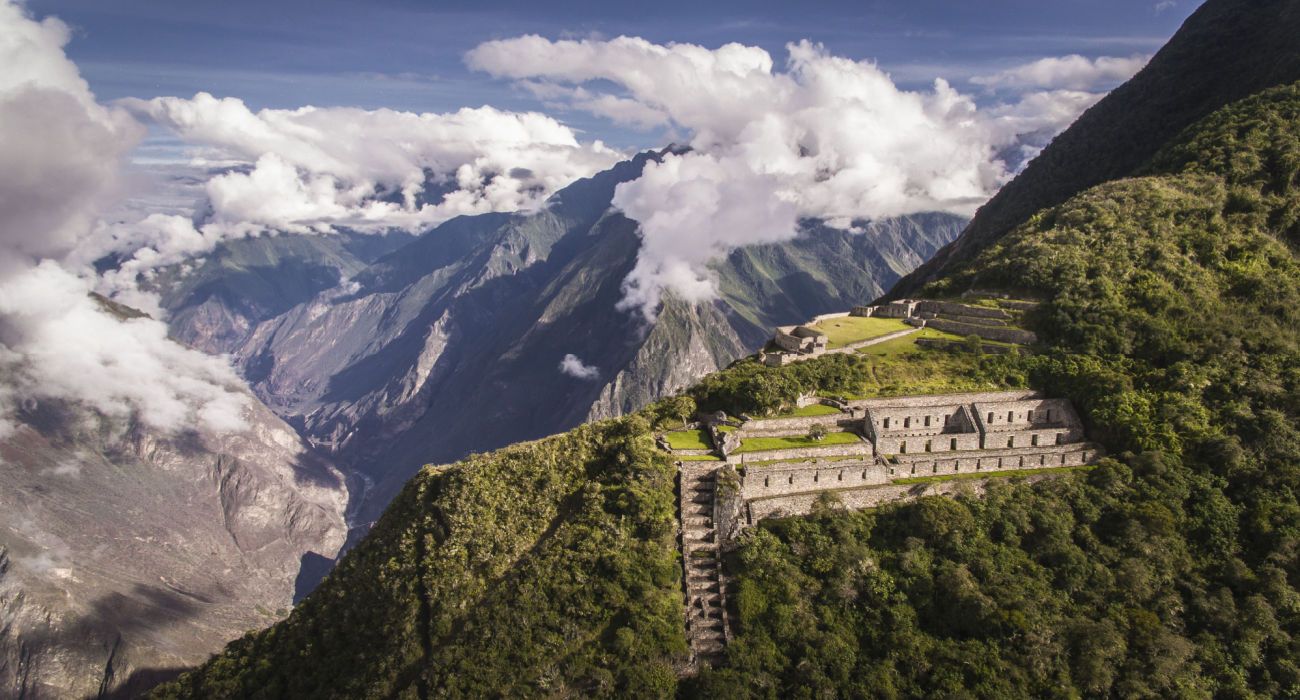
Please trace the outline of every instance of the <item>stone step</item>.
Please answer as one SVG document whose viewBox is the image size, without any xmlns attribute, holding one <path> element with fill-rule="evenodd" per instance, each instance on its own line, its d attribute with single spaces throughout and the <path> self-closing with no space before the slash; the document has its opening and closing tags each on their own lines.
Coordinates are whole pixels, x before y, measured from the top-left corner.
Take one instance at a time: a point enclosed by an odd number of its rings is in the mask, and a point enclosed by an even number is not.
<svg viewBox="0 0 1300 700">
<path fill-rule="evenodd" d="M 716 534 L 714 528 L 699 527 L 695 528 L 687 528 L 684 533 L 686 541 L 695 542 L 711 542 Z"/>
<path fill-rule="evenodd" d="M 695 504 L 703 504 L 711 506 L 714 500 L 712 494 L 698 494 L 690 497 L 689 502 Z"/>
<path fill-rule="evenodd" d="M 690 573 L 704 573 L 717 571 L 718 563 L 716 557 L 710 558 L 701 557 L 688 555 L 688 569 Z"/>
<path fill-rule="evenodd" d="M 691 587 L 700 586 L 706 589 L 715 589 L 719 586 L 716 576 L 711 574 L 707 575 L 703 574 L 688 574 L 687 578 L 687 582 Z"/>
<path fill-rule="evenodd" d="M 691 504 L 686 507 L 685 514 L 690 515 L 707 515 L 713 512 L 712 504 Z"/>
<path fill-rule="evenodd" d="M 684 525 L 688 527 L 695 527 L 712 528 L 713 526 L 711 517 L 703 515 L 694 515 L 686 514 Z"/>
</svg>

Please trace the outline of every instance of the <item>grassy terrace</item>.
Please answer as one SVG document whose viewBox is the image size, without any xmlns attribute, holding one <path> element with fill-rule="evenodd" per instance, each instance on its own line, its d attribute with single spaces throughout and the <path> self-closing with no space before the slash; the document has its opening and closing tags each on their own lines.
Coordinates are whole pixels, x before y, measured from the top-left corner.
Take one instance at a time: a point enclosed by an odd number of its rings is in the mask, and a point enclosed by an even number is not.
<svg viewBox="0 0 1300 700">
<path fill-rule="evenodd" d="M 809 417 L 838 414 L 842 412 L 835 407 L 819 404 L 815 404 L 778 414 L 773 418 Z"/>
<path fill-rule="evenodd" d="M 671 448 L 675 450 L 707 450 L 712 448 L 707 432 L 701 429 L 692 430 L 674 431 L 665 433 L 665 438 Z"/>
<path fill-rule="evenodd" d="M 911 327 L 899 319 L 864 317 L 843 317 L 824 320 L 812 326 L 828 336 L 828 347 L 833 348 L 842 347 L 851 343 L 867 340 L 910 328 Z"/>
<path fill-rule="evenodd" d="M 916 339 L 926 338 L 965 342 L 965 337 L 931 328 L 923 328 L 915 333 L 899 338 L 858 349 L 858 353 L 866 355 L 883 357 L 903 354 L 911 352 L 924 352 L 924 349 L 916 345 Z"/>
<path fill-rule="evenodd" d="M 714 455 L 675 455 L 674 459 L 685 462 L 722 461 L 721 458 Z"/>
<path fill-rule="evenodd" d="M 766 437 L 750 438 L 742 440 L 741 447 L 737 452 L 742 453 L 829 446 L 859 443 L 863 441 L 855 434 L 847 432 L 830 432 L 822 440 L 813 440 L 805 436 L 775 437 Z"/>
</svg>

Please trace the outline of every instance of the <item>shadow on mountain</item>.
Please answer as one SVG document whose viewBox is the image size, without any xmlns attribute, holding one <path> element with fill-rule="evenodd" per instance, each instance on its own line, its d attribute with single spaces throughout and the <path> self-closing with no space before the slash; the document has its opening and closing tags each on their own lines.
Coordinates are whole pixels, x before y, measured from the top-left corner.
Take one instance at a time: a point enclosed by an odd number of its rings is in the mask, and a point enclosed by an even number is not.
<svg viewBox="0 0 1300 700">
<path fill-rule="evenodd" d="M 309 551 L 303 554 L 300 560 L 300 568 L 295 583 L 295 591 L 293 601 L 295 605 L 312 592 L 332 569 L 335 563 L 334 559 L 322 555 L 316 552 Z"/>
</svg>

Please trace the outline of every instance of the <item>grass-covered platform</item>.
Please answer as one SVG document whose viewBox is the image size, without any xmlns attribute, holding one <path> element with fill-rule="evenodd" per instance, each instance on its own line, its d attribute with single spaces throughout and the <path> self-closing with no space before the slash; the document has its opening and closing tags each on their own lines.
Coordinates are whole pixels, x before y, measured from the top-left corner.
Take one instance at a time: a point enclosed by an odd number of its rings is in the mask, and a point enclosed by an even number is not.
<svg viewBox="0 0 1300 700">
<path fill-rule="evenodd" d="M 911 327 L 900 319 L 868 317 L 840 317 L 822 320 L 811 327 L 827 335 L 829 348 L 838 348 L 857 342 L 879 337 L 902 330 L 906 330 Z"/>
<path fill-rule="evenodd" d="M 664 436 L 669 446 L 675 450 L 708 450 L 713 448 L 707 431 L 700 429 L 693 430 L 683 430 L 667 432 Z"/>
<path fill-rule="evenodd" d="M 838 414 L 842 412 L 837 408 L 821 404 L 811 405 L 779 413 L 775 418 L 806 417 L 811 417 Z"/>
<path fill-rule="evenodd" d="M 862 439 L 854 433 L 846 432 L 829 432 L 821 440 L 815 440 L 805 436 L 773 437 L 760 437 L 743 439 L 740 448 L 737 453 L 757 452 L 790 449 L 795 449 L 859 443 Z"/>
</svg>

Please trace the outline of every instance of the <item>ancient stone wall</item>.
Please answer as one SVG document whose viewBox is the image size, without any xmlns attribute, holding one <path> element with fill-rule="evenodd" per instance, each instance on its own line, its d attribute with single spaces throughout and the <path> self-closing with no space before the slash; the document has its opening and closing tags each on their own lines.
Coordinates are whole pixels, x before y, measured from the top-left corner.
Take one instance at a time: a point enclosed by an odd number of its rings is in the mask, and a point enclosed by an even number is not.
<svg viewBox="0 0 1300 700">
<path fill-rule="evenodd" d="M 861 421 L 855 420 L 848 414 L 833 414 L 831 415 L 791 417 L 783 418 L 754 419 L 746 422 L 738 432 L 742 438 L 805 435 L 813 425 L 821 425 L 829 431 L 846 430 L 855 430 L 861 428 Z"/>
<path fill-rule="evenodd" d="M 887 466 L 870 461 L 845 460 L 837 462 L 815 462 L 793 463 L 753 467 L 746 467 L 742 480 L 742 495 L 745 500 L 795 493 L 871 485 L 882 485 L 889 481 Z"/>
<path fill-rule="evenodd" d="M 850 407 L 872 409 L 879 407 L 910 407 L 963 404 L 1028 400 L 1042 398 L 1042 393 L 1031 390 L 1013 390 L 993 392 L 977 392 L 937 395 L 919 395 L 900 397 L 887 397 L 867 399 L 853 399 L 846 402 Z"/>
<path fill-rule="evenodd" d="M 842 506 L 848 509 L 861 509 L 877 507 L 894 502 L 914 500 L 923 496 L 968 494 L 974 496 L 984 494 L 990 479 L 972 479 L 920 484 L 880 486 L 822 492 L 805 493 L 754 500 L 748 504 L 748 520 L 751 524 L 765 518 L 809 515 L 813 506 L 824 493 L 831 493 Z M 1025 478 L 1030 481 L 1043 480 L 1051 475 L 1032 475 Z"/>
<path fill-rule="evenodd" d="M 978 450 L 983 446 L 979 433 L 972 431 L 957 433 L 936 433 L 928 435 L 902 435 L 896 434 L 877 436 L 875 443 L 878 453 L 883 455 Z"/>
<path fill-rule="evenodd" d="M 988 471 L 1001 471 L 1084 465 L 1094 460 L 1100 455 L 1097 447 L 1089 443 L 1076 443 L 1068 445 L 1046 447 L 1038 450 L 1027 449 L 983 450 L 945 455 L 931 454 L 898 455 L 894 458 L 898 463 L 888 465 L 893 479 L 925 476 Z"/>
<path fill-rule="evenodd" d="M 943 318 L 935 318 L 927 322 L 926 326 L 957 335 L 975 335 L 987 340 L 1020 344 L 1032 344 L 1037 342 L 1037 336 L 1033 332 L 1015 328 L 995 327 L 961 322 Z"/>
<path fill-rule="evenodd" d="M 1012 317 L 1010 313 L 1003 309 L 970 305 L 952 302 L 924 300 L 917 302 L 916 309 L 919 312 L 994 319 L 1008 319 Z"/>
<path fill-rule="evenodd" d="M 733 453 L 728 456 L 728 462 L 742 464 L 764 461 L 812 459 L 818 457 L 847 456 L 861 456 L 869 459 L 874 456 L 871 444 L 865 441 L 851 444 L 831 445 L 820 447 L 797 448 L 751 452 Z"/>
</svg>

